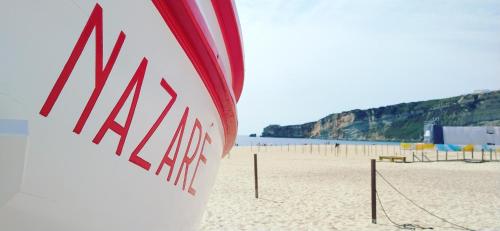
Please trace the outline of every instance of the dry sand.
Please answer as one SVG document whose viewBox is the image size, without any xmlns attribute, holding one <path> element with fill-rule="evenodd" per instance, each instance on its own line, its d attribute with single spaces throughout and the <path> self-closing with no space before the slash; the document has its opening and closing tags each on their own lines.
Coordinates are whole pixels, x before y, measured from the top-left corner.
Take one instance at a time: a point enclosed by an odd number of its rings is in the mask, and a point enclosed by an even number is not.
<svg viewBox="0 0 500 231">
<path fill-rule="evenodd" d="M 253 155 L 257 148 L 237 147 L 232 150 L 229 157 L 222 160 L 216 183 L 210 197 L 200 229 L 205 230 L 399 230 L 390 223 L 377 204 L 378 224 L 371 224 L 370 193 L 370 158 L 377 158 L 373 151 L 369 156 L 365 147 L 351 148 L 350 154 L 340 153 L 332 153 L 330 147 L 320 147 L 320 152 L 306 147 L 291 147 L 289 152 L 286 147 L 260 148 L 258 156 L 259 184 L 259 199 L 254 198 Z M 415 163 L 401 163 L 377 162 L 377 169 L 407 196 L 430 211 L 455 223 L 477 230 L 500 230 L 500 162 L 474 164 L 461 161 L 449 161 L 447 162 Z M 378 177 L 377 188 L 386 211 L 395 222 L 416 224 L 436 230 L 461 230 L 427 214 L 410 203 L 400 196 Z M 378 153 L 388 152 L 381 147 Z M 395 146 L 393 152 L 399 152 Z"/>
</svg>

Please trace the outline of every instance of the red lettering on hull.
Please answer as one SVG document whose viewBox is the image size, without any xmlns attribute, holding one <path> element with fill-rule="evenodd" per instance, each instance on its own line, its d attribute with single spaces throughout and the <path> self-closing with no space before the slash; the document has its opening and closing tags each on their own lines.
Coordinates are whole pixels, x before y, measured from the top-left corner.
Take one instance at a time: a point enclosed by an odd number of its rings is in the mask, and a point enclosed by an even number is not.
<svg viewBox="0 0 500 231">
<path fill-rule="evenodd" d="M 50 92 L 39 113 L 44 117 L 48 116 L 64 88 L 92 33 L 95 29 L 96 42 L 95 47 L 96 51 L 95 62 L 95 86 L 73 130 L 75 134 L 80 134 L 91 113 L 98 98 L 103 89 L 117 59 L 125 39 L 125 32 L 120 32 L 106 65 L 103 68 L 103 24 L 102 9 L 99 4 L 96 4 L 83 30 L 59 76 Z M 117 102 L 91 142 L 99 144 L 108 130 L 115 132 L 120 138 L 115 153 L 120 157 L 133 121 L 135 110 L 139 101 L 148 63 L 148 59 L 144 57 Z M 193 184 L 201 162 L 205 165 L 207 160 L 204 150 L 206 143 L 211 144 L 211 139 L 207 132 L 203 133 L 202 123 L 196 117 L 190 137 L 175 180 L 173 184 L 175 187 L 183 174 L 182 191 L 185 191 L 188 178 L 189 168 L 198 155 L 195 168 L 189 184 L 188 193 L 195 197 L 196 193 Z M 141 151 L 175 104 L 178 96 L 174 89 L 165 79 L 161 79 L 160 85 L 171 97 L 166 106 L 148 131 L 131 153 L 129 157 L 130 162 L 148 171 L 151 167 L 151 163 L 139 156 Z M 178 153 L 183 142 L 183 136 L 190 109 L 188 105 L 185 109 L 163 157 L 159 164 L 155 174 L 159 175 L 164 165 L 169 165 L 169 170 L 166 179 L 169 182 L 177 162 Z M 116 122 L 116 118 L 133 91 L 134 92 L 125 123 L 122 125 Z M 195 135 L 199 136 L 194 149 L 189 156 Z M 169 157 L 175 144 L 176 146 L 172 157 Z M 200 141 L 204 133 L 203 142 Z M 198 152 L 201 143 L 202 149 Z"/>
<path fill-rule="evenodd" d="M 148 60 L 145 58 L 143 58 L 136 72 L 127 86 L 125 90 L 119 100 L 102 126 L 96 135 L 93 140 L 94 143 L 99 144 L 106 132 L 110 129 L 119 135 L 120 135 L 120 140 L 116 150 L 116 155 L 121 155 L 126 138 L 134 115 L 136 106 L 138 101 L 141 89 L 147 66 Z M 126 120 L 125 125 L 118 124 L 115 120 L 118 114 L 121 109 L 132 91 L 132 89 L 135 87 L 134 95 L 131 104 Z"/>
<path fill-rule="evenodd" d="M 96 53 L 95 60 L 95 87 L 84 109 L 73 130 L 74 133 L 80 134 L 106 82 L 121 49 L 125 39 L 125 33 L 121 31 L 114 46 L 111 54 L 103 70 L 103 24 L 102 9 L 100 5 L 96 4 L 71 54 L 46 100 L 39 113 L 44 116 L 47 117 L 53 107 L 73 70 L 83 51 L 92 32 L 95 28 Z"/>
<path fill-rule="evenodd" d="M 202 127 L 200 121 L 196 118 L 195 121 L 190 137 L 184 156 L 176 178 L 173 185 L 177 185 L 179 179 L 184 166 L 185 165 L 186 167 L 184 173 L 184 178 L 183 183 L 182 190 L 185 190 L 186 183 L 188 170 L 189 170 L 189 166 L 193 160 L 196 156 L 198 151 L 202 135 Z M 191 157 L 188 157 L 188 153 L 190 149 L 192 142 L 192 140 L 196 130 L 198 130 L 198 139 L 195 150 L 194 151 Z"/>
<path fill-rule="evenodd" d="M 203 140 L 202 148 L 200 152 L 200 156 L 199 157 L 196 165 L 195 170 L 191 179 L 190 185 L 188 191 L 188 193 L 194 196 L 196 195 L 196 190 L 193 188 L 193 184 L 197 173 L 200 162 L 201 160 L 205 165 L 207 160 L 206 157 L 203 152 L 205 147 L 206 142 L 208 142 L 210 145 L 212 141 L 210 137 L 207 133 L 205 133 L 204 142 Z"/>
<path fill-rule="evenodd" d="M 182 140 L 183 135 L 185 128 L 186 121 L 189 113 L 189 107 L 186 107 L 182 117 L 176 130 L 166 151 L 162 160 L 161 161 L 155 174 L 158 176 L 162 169 L 165 164 L 169 166 L 170 168 L 167 177 L 167 181 L 171 181 L 170 180 L 173 170 L 178 154 Z M 174 155 L 171 159 L 169 156 L 170 152 L 171 152 L 172 148 L 176 141 L 177 141 L 177 145 L 175 150 Z"/>
<path fill-rule="evenodd" d="M 137 146 L 133 151 L 129 159 L 129 161 L 149 171 L 151 164 L 147 161 L 138 156 L 139 153 L 150 138 L 157 129 L 160 124 L 163 120 L 174 104 L 177 98 L 177 94 L 173 88 L 163 79 L 162 79 L 160 84 L 167 92 L 171 97 L 171 98 L 167 105 L 146 135 Z"/>
</svg>

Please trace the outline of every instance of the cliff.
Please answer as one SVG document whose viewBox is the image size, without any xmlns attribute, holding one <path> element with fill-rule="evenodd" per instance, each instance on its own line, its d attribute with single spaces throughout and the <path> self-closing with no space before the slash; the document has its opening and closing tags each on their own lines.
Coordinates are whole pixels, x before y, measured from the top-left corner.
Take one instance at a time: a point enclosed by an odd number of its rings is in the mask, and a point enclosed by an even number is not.
<svg viewBox="0 0 500 231">
<path fill-rule="evenodd" d="M 358 109 L 329 115 L 317 121 L 298 125 L 290 125 L 286 126 L 274 125 L 267 126 L 262 133 L 263 137 L 315 138 L 328 139 L 363 140 L 419 142 L 423 140 L 423 125 L 425 121 L 438 118 L 443 126 L 479 126 L 483 125 L 500 126 L 500 91 L 492 91 L 487 93 L 470 94 L 451 98 L 433 100 L 399 104 L 388 106 L 363 110 Z"/>
</svg>

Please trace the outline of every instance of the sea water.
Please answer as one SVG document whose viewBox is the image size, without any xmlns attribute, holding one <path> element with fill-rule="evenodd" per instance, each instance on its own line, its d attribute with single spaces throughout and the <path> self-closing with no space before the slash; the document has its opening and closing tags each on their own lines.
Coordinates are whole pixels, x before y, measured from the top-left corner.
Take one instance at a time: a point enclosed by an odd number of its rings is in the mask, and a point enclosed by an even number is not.
<svg viewBox="0 0 500 231">
<path fill-rule="evenodd" d="M 376 144 L 381 145 L 379 144 L 399 145 L 399 142 L 372 141 L 361 141 L 343 140 L 321 139 L 299 138 L 286 138 L 264 137 L 251 137 L 242 135 L 238 135 L 236 140 L 235 145 L 241 146 L 262 145 L 277 145 L 298 144 L 302 145 L 307 144 L 333 144 L 337 143 L 342 144 L 365 144 L 369 145 Z"/>
</svg>

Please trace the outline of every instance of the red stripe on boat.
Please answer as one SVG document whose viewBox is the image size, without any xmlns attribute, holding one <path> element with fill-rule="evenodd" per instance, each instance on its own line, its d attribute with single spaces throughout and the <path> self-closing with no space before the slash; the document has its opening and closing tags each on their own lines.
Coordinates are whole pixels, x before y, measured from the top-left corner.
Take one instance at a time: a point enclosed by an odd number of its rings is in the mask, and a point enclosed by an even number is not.
<svg viewBox="0 0 500 231">
<path fill-rule="evenodd" d="M 238 101 L 241 95 L 244 79 L 244 72 L 243 51 L 241 39 L 239 23 L 238 24 L 236 9 L 232 0 L 212 0 L 212 4 L 218 20 L 225 44 L 226 49 L 229 57 L 232 76 L 232 85 L 236 101 Z"/>
<path fill-rule="evenodd" d="M 206 87 L 219 114 L 221 119 L 224 132 L 224 145 L 222 158 L 226 155 L 234 144 L 236 136 L 237 126 L 237 119 L 235 103 L 232 90 L 226 81 L 224 74 L 218 61 L 217 50 L 214 44 L 205 21 L 195 1 L 193 0 L 152 0 L 156 7 L 192 63 Z"/>
</svg>

